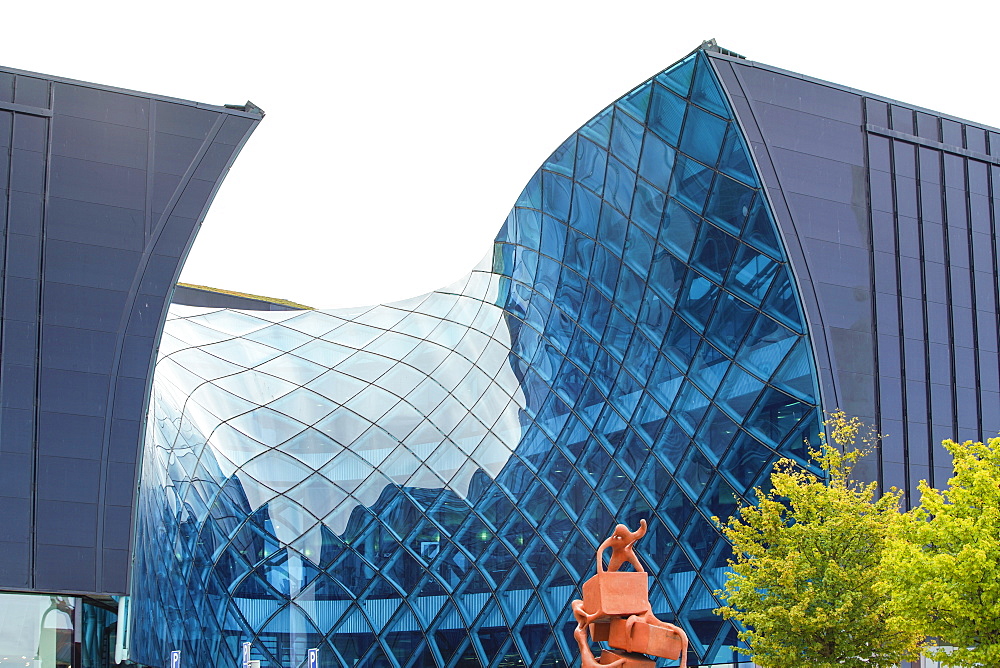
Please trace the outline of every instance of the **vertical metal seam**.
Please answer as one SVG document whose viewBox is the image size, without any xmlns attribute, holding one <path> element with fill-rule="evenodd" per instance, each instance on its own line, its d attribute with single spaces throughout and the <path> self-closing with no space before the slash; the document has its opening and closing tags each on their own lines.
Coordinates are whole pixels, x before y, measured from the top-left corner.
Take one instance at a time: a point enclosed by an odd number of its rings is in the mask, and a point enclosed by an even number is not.
<svg viewBox="0 0 1000 668">
<path fill-rule="evenodd" d="M 879 370 L 878 319 L 878 295 L 876 281 L 876 258 L 874 244 L 874 220 L 871 190 L 871 167 L 869 133 L 863 129 L 868 125 L 868 98 L 863 97 L 861 101 L 863 158 L 864 162 L 867 201 L 866 206 L 866 212 L 868 223 L 868 257 L 870 278 L 869 283 L 872 296 L 870 309 L 872 324 L 872 344 L 874 368 Z M 882 434 L 881 395 L 881 386 L 879 374 L 875 372 L 874 377 L 875 386 L 874 393 L 875 401 L 874 416 L 877 432 Z M 876 458 L 876 474 L 880 487 L 884 490 L 884 471 L 882 452 Z"/>
<path fill-rule="evenodd" d="M 998 203 L 994 189 L 1000 185 L 997 181 L 995 173 L 998 169 L 994 166 L 987 166 L 987 172 L 988 196 L 990 232 L 991 239 L 990 244 L 990 252 L 992 260 L 990 271 L 992 278 L 991 285 L 993 289 L 993 301 L 994 335 L 996 339 L 997 350 L 1000 350 L 1000 276 L 998 276 L 998 251 L 996 242 L 997 238 L 997 214 L 996 207 Z M 992 137 L 992 133 L 987 133 L 987 142 Z"/>
<path fill-rule="evenodd" d="M 4 184 L 6 191 L 5 204 L 5 226 L 3 230 L 3 240 L 0 244 L 0 292 L 0 323 L 0 352 L 6 339 L 6 302 L 7 274 L 6 259 L 8 255 L 8 245 L 11 214 L 10 209 L 11 176 L 13 169 L 13 140 L 14 112 L 9 112 L 11 119 L 6 157 L 8 167 L 6 180 Z M 29 525 L 28 546 L 29 552 L 28 575 L 28 587 L 34 587 L 33 574 L 33 548 L 35 529 L 34 513 L 33 488 L 32 492 L 32 502 L 29 508 Z M 0 381 L 2 381 L 2 367 L 0 367 Z M 13 98 L 13 76 L 11 93 Z M 3 421 L 0 416 L 0 428 Z"/>
<path fill-rule="evenodd" d="M 965 186 L 966 212 L 966 233 L 969 262 L 969 272 L 971 307 L 971 322 L 972 350 L 974 362 L 973 373 L 975 392 L 975 424 L 968 426 L 975 430 L 977 435 L 976 440 L 982 441 L 982 405 L 981 396 L 978 390 L 981 386 L 979 364 L 977 309 L 975 270 L 975 253 L 973 239 L 973 220 L 970 166 L 969 158 L 963 158 Z M 963 126 L 966 136 L 965 144 L 968 145 L 967 135 L 968 127 Z M 956 368 L 954 375 L 957 384 L 958 374 Z M 962 438 L 960 432 L 957 437 Z"/>
<path fill-rule="evenodd" d="M 34 581 L 37 550 L 37 535 L 35 528 L 37 513 L 38 471 L 40 420 L 42 353 L 42 340 L 44 305 L 45 253 L 45 232 L 48 207 L 48 195 L 51 177 L 52 139 L 52 117 L 46 120 L 46 144 L 41 217 L 39 224 L 39 256 L 37 260 L 39 269 L 36 342 L 35 343 L 36 356 L 35 365 L 35 402 L 33 414 L 34 441 L 32 475 L 32 529 L 33 533 L 31 547 L 32 577 L 32 587 L 36 586 Z M 53 108 L 54 96 L 54 88 L 51 83 L 47 81 L 49 96 L 49 109 Z"/>
<path fill-rule="evenodd" d="M 920 258 L 921 304 L 922 331 L 924 346 L 929 339 L 929 315 L 927 303 L 928 286 L 926 259 L 926 248 L 924 236 L 924 225 L 925 219 L 923 202 L 924 190 L 921 167 L 921 146 L 914 146 L 914 161 L 916 189 L 918 251 Z M 907 416 L 905 429 L 907 434 L 906 448 L 907 458 L 906 462 L 907 472 L 910 473 L 909 445 L 910 446 L 908 425 L 909 421 L 909 412 L 904 406 L 904 411 Z M 916 447 L 922 447 L 926 450 L 928 464 L 930 460 L 930 453 L 931 445 L 929 440 Z M 925 384 L 928 371 L 929 363 L 925 353 L 924 363 L 925 367 Z M 908 397 L 907 390 L 904 376 L 904 397 Z M 905 339 L 902 343 L 904 360 L 905 358 Z M 912 495 L 908 498 L 913 499 Z"/>
<path fill-rule="evenodd" d="M 894 252 L 893 267 L 895 271 L 896 285 L 895 301 L 897 322 L 897 330 L 900 342 L 900 374 L 901 388 L 905 388 L 905 355 L 902 350 L 905 345 L 903 278 L 900 244 L 900 232 L 896 160 L 896 142 L 892 139 L 888 140 L 890 190 L 894 244 Z M 906 470 L 908 457 L 906 436 L 907 432 L 906 421 L 904 416 L 903 423 L 904 439 L 902 453 L 904 470 Z M 887 118 L 891 128 L 893 124 L 892 105 L 887 105 Z M 909 500 L 908 478 L 902 482 L 907 501 Z M 876 387 L 880 387 L 880 373 L 875 373 L 875 379 Z M 884 472 L 884 465 L 883 458 L 879 457 L 880 473 Z M 880 402 L 880 394 L 876 394 L 876 402 Z M 903 403 L 903 417 L 905 413 L 905 403 Z"/>
<path fill-rule="evenodd" d="M 147 119 L 147 149 L 146 172 L 146 194 L 144 212 L 144 246 L 148 245 L 152 231 L 152 204 L 154 181 L 153 175 L 155 166 L 155 135 L 157 102 L 147 98 L 149 105 L 149 115 Z"/>
</svg>

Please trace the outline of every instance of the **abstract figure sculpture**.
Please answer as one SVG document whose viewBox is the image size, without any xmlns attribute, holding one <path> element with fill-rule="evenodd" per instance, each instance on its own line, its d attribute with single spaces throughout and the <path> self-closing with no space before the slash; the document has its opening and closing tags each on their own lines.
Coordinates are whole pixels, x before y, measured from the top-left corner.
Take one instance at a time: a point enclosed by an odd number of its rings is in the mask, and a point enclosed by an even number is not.
<svg viewBox="0 0 1000 668">
<path fill-rule="evenodd" d="M 614 667 L 625 668 L 655 668 L 655 664 L 646 654 L 669 659 L 680 659 L 680 668 L 685 668 L 688 640 L 683 630 L 676 626 L 659 620 L 652 612 L 648 597 L 648 576 L 634 551 L 634 543 L 646 533 L 647 523 L 643 518 L 637 531 L 631 531 L 624 524 L 618 524 L 610 537 L 601 544 L 596 554 L 596 574 L 583 584 L 583 600 L 572 601 L 573 614 L 578 623 L 574 635 L 580 650 L 582 668 Z M 605 641 L 614 649 L 602 651 L 599 659 L 595 658 L 588 641 L 588 628 L 594 641 Z M 609 547 L 613 550 L 607 570 L 603 567 L 603 552 Z M 620 571 L 625 562 L 631 564 L 634 571 Z"/>
</svg>

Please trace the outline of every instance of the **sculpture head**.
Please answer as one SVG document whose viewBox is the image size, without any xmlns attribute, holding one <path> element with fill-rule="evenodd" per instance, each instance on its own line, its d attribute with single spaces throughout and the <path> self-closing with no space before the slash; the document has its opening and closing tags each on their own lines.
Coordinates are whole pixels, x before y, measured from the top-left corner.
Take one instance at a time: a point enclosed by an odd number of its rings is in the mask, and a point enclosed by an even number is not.
<svg viewBox="0 0 1000 668">
<path fill-rule="evenodd" d="M 631 532 L 626 525 L 622 524 L 618 524 L 615 528 L 611 537 L 613 541 L 618 542 L 623 542 L 627 540 L 631 536 Z"/>
<path fill-rule="evenodd" d="M 610 538 L 612 547 L 619 546 L 625 546 L 634 542 L 643 536 L 646 532 L 647 528 L 647 524 L 645 519 L 641 519 L 639 528 L 635 531 L 630 531 L 626 525 L 622 524 L 618 524 L 615 528 Z"/>
</svg>

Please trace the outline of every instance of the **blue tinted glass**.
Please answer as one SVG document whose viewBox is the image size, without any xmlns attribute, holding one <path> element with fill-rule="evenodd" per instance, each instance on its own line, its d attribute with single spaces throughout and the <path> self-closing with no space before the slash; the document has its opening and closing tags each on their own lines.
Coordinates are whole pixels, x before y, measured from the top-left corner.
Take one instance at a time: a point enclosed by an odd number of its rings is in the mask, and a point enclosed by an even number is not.
<svg viewBox="0 0 1000 668">
<path fill-rule="evenodd" d="M 627 222 L 624 216 L 614 208 L 606 204 L 602 207 L 600 223 L 597 239 L 609 249 L 620 255 L 623 254 L 625 238 L 627 231 Z"/>
<path fill-rule="evenodd" d="M 779 272 L 765 301 L 764 311 L 777 316 L 785 324 L 801 334 L 805 331 L 796 290 L 787 272 Z"/>
<path fill-rule="evenodd" d="M 742 423 L 745 419 L 764 386 L 761 381 L 748 374 L 740 368 L 734 365 L 729 368 L 724 381 L 718 392 L 717 404 L 725 410 L 736 421 Z"/>
<path fill-rule="evenodd" d="M 759 187 L 759 182 L 750 161 L 749 153 L 740 136 L 737 126 L 733 122 L 728 129 L 720 158 L 719 167 L 720 171 L 753 187 Z"/>
<path fill-rule="evenodd" d="M 646 82 L 633 91 L 627 94 L 620 99 L 617 104 L 626 110 L 636 119 L 640 121 L 645 121 L 648 107 L 651 90 L 653 87 L 650 82 Z"/>
<path fill-rule="evenodd" d="M 515 209 L 515 241 L 519 244 L 531 248 L 536 248 L 539 246 L 542 215 L 538 211 L 531 209 L 519 209 Z"/>
<path fill-rule="evenodd" d="M 815 381 L 812 369 L 812 351 L 806 338 L 800 337 L 778 372 L 773 377 L 772 382 L 781 389 L 804 401 L 812 403 L 816 402 L 816 396 Z"/>
<path fill-rule="evenodd" d="M 629 214 L 636 181 L 635 173 L 631 171 L 621 162 L 611 157 L 608 162 L 605 184 L 605 200 L 609 202 L 625 215 Z"/>
<path fill-rule="evenodd" d="M 759 305 L 769 289 L 773 277 L 780 267 L 777 263 L 749 246 L 741 244 L 738 248 L 727 278 L 726 287 L 732 290 L 755 306 Z"/>
<path fill-rule="evenodd" d="M 720 460 L 735 436 L 738 432 L 738 425 L 717 407 L 713 407 L 707 415 L 695 437 L 695 442 L 699 445 L 702 452 L 712 460 L 713 465 L 718 466 Z M 722 517 L 733 513 L 722 510 Z M 730 497 L 735 504 L 736 498 Z M 713 515 L 717 512 L 713 507 Z"/>
<path fill-rule="evenodd" d="M 631 169 L 637 170 L 643 135 L 643 126 L 626 114 L 616 112 L 611 137 L 611 153 Z"/>
<path fill-rule="evenodd" d="M 677 303 L 677 312 L 686 316 L 689 322 L 699 330 L 703 331 L 714 308 L 720 289 L 715 283 L 691 270 Z"/>
<path fill-rule="evenodd" d="M 736 361 L 745 368 L 765 380 L 769 379 L 783 359 L 785 355 L 796 340 L 794 333 L 790 331 L 764 314 L 759 314 L 750 333 L 736 357 Z"/>
<path fill-rule="evenodd" d="M 721 296 L 710 328 L 712 340 L 730 356 L 734 355 L 754 320 L 756 312 L 751 305 L 724 291 Z"/>
<path fill-rule="evenodd" d="M 640 225 L 649 235 L 656 236 L 659 230 L 666 196 L 660 191 L 641 179 L 637 179 L 635 197 L 633 201 L 631 219 Z"/>
<path fill-rule="evenodd" d="M 603 192 L 603 188 L 608 154 L 606 150 L 582 138 L 578 144 L 576 158 L 575 179 L 595 192 L 599 195 Z"/>
<path fill-rule="evenodd" d="M 701 55 L 698 59 L 697 69 L 691 91 L 691 102 L 722 116 L 728 116 L 728 109 L 714 75 L 711 70 L 709 59 Z"/>
<path fill-rule="evenodd" d="M 593 257 L 595 241 L 581 235 L 571 234 L 568 239 L 564 258 L 564 262 L 569 266 L 581 273 L 589 273 L 590 264 Z"/>
<path fill-rule="evenodd" d="M 546 216 L 543 220 L 541 243 L 541 248 L 542 252 L 551 257 L 557 259 L 562 259 L 566 243 L 567 228 L 564 224 L 552 218 Z"/>
<path fill-rule="evenodd" d="M 689 92 L 692 77 L 695 67 L 695 56 L 691 56 L 680 63 L 662 73 L 655 78 L 656 81 L 670 88 L 682 97 L 687 97 Z"/>
<path fill-rule="evenodd" d="M 720 283 L 731 265 L 733 256 L 736 248 L 739 244 L 735 237 L 710 224 L 702 224 L 699 237 L 692 253 L 691 262 L 693 266 L 706 275 Z"/>
<path fill-rule="evenodd" d="M 762 251 L 779 260 L 783 259 L 783 255 L 778 245 L 774 224 L 772 220 L 762 197 L 758 195 L 752 205 L 746 225 L 746 231 L 742 238 Z"/>
<path fill-rule="evenodd" d="M 680 260 L 671 253 L 661 250 L 656 250 L 651 264 L 648 283 L 651 290 L 664 300 L 668 306 L 673 306 L 687 274 L 687 265 Z"/>
<path fill-rule="evenodd" d="M 779 445 L 784 439 L 797 425 L 800 419 L 808 412 L 804 404 L 773 388 L 768 388 L 763 394 L 746 423 L 747 428 L 765 443 L 775 446 Z"/>
<path fill-rule="evenodd" d="M 723 119 L 695 107 L 689 107 L 684 127 L 680 148 L 683 152 L 710 166 L 715 166 L 719 157 L 728 124 Z"/>
<path fill-rule="evenodd" d="M 664 190 L 668 187 L 669 179 L 674 163 L 676 155 L 676 150 L 654 134 L 647 133 L 645 136 L 639 168 L 639 174 L 659 189 Z"/>
<path fill-rule="evenodd" d="M 667 89 L 659 86 L 654 86 L 651 99 L 648 124 L 649 129 L 671 145 L 676 147 L 679 143 L 680 133 L 686 108 L 685 101 Z"/>
<path fill-rule="evenodd" d="M 677 420 L 679 424 L 689 435 L 693 434 L 709 406 L 709 400 L 692 382 L 686 381 L 682 386 L 677 399 L 674 404 L 671 415 Z"/>
<path fill-rule="evenodd" d="M 565 222 L 568 218 L 572 181 L 550 172 L 542 172 L 543 204 L 545 212 L 560 220 Z"/>
<path fill-rule="evenodd" d="M 608 107 L 581 128 L 579 132 L 584 136 L 593 141 L 601 147 L 607 148 L 610 137 L 613 107 Z"/>
<path fill-rule="evenodd" d="M 731 179 L 719 176 L 714 181 L 706 212 L 707 217 L 734 234 L 739 234 L 742 230 L 744 221 L 749 214 L 755 191 Z"/>
<path fill-rule="evenodd" d="M 714 396 L 729 365 L 729 359 L 723 355 L 721 351 L 704 340 L 699 347 L 688 374 L 689 378 L 708 396 Z"/>
<path fill-rule="evenodd" d="M 672 176 L 668 195 L 676 197 L 687 206 L 699 213 L 703 210 L 713 177 L 714 172 L 698 162 L 684 156 L 678 156 Z"/>
<path fill-rule="evenodd" d="M 577 143 L 575 134 L 562 144 L 548 159 L 543 166 L 543 169 L 555 172 L 569 177 L 573 177 L 575 151 Z"/>
<path fill-rule="evenodd" d="M 700 340 L 698 333 L 682 318 L 674 317 L 667 331 L 665 340 L 662 349 L 675 365 L 683 370 L 687 369 Z"/>
<path fill-rule="evenodd" d="M 624 256 L 627 264 L 644 280 L 651 265 L 655 244 L 654 240 L 639 227 L 633 224 L 630 225 L 626 242 L 627 251 Z"/>
<path fill-rule="evenodd" d="M 542 173 L 539 169 L 531 178 L 528 184 L 519 196 L 515 206 L 540 209 L 542 204 L 541 191 L 540 185 L 542 176 Z"/>
<path fill-rule="evenodd" d="M 619 278 L 616 297 L 616 301 L 622 310 L 634 322 L 638 315 L 638 310 L 643 291 L 645 286 L 642 279 L 634 272 L 626 266 L 622 266 Z"/>
<path fill-rule="evenodd" d="M 658 240 L 683 260 L 687 260 L 690 254 L 693 245 L 700 221 L 699 217 L 693 212 L 677 201 L 671 198 L 667 202 Z"/>
<path fill-rule="evenodd" d="M 570 222 L 571 226 L 590 237 L 595 238 L 597 234 L 597 225 L 600 213 L 601 199 L 589 190 L 576 184 L 573 189 L 573 201 Z"/>
</svg>

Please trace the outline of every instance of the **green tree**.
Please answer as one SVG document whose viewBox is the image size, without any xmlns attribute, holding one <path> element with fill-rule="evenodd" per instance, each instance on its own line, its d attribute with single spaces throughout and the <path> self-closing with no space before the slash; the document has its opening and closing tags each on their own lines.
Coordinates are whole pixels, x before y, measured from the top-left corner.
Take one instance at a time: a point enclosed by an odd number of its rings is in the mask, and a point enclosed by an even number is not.
<svg viewBox="0 0 1000 668">
<path fill-rule="evenodd" d="M 734 548 L 725 588 L 717 593 L 727 603 L 715 613 L 740 622 L 744 628 L 739 637 L 749 645 L 749 649 L 738 649 L 766 668 L 799 668 L 806 665 L 846 668 L 875 668 L 899 665 L 900 660 L 916 658 L 923 637 L 906 618 L 895 613 L 885 588 L 880 586 L 883 555 L 900 522 L 899 493 L 895 489 L 875 500 L 876 485 L 853 482 L 849 476 L 857 461 L 874 447 L 878 438 L 874 431 L 862 432 L 861 422 L 837 411 L 825 423 L 836 448 L 824 439 L 819 450 L 811 450 L 812 458 L 826 474 L 825 481 L 787 458 L 776 463 L 769 491 L 757 489 L 758 505 L 742 507 L 734 517 L 719 526 Z"/>
<path fill-rule="evenodd" d="M 930 650 L 927 655 L 950 666 L 1000 666 L 1000 441 L 999 437 L 986 443 L 945 441 L 943 445 L 953 456 L 954 474 L 944 492 L 920 482 L 921 503 L 905 516 L 901 539 L 890 546 L 885 587 L 893 592 L 893 604 L 901 613 L 912 616 L 914 627 L 920 628 L 939 645 L 955 647 L 953 651 L 939 648 Z"/>
</svg>

